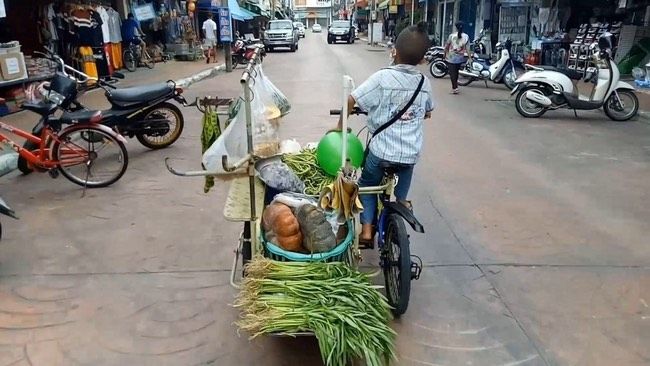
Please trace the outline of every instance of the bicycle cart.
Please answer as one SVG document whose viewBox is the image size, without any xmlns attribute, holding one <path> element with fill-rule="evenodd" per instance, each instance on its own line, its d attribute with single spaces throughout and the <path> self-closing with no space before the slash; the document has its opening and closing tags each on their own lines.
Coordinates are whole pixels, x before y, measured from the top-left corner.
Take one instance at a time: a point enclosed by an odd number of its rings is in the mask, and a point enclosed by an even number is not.
<svg viewBox="0 0 650 366">
<path fill-rule="evenodd" d="M 362 257 L 357 234 L 360 226 L 358 219 L 354 218 L 346 222 L 348 230 L 345 239 L 328 252 L 313 254 L 288 253 L 265 239 L 262 228 L 261 219 L 263 209 L 269 202 L 268 188 L 258 176 L 257 170 L 269 160 L 278 159 L 278 156 L 262 159 L 254 155 L 250 81 L 253 76 L 250 72 L 258 59 L 258 49 L 240 79 L 243 89 L 244 106 L 246 113 L 247 143 L 248 154 L 234 163 L 225 156 L 221 157 L 224 172 L 240 172 L 246 174 L 232 179 L 224 207 L 224 215 L 227 221 L 243 225 L 235 250 L 231 269 L 230 282 L 235 289 L 243 288 L 238 278 L 246 279 L 247 274 L 245 265 L 257 257 L 266 257 L 278 262 L 296 261 L 315 262 L 341 262 L 356 270 Z M 378 234 L 377 242 L 380 252 L 380 268 L 375 274 L 383 272 L 388 302 L 395 316 L 399 316 L 407 310 L 410 292 L 410 280 L 420 278 L 421 262 L 410 255 L 408 234 L 404 222 L 405 220 L 416 232 L 424 232 L 423 228 L 409 208 L 396 201 L 393 192 L 399 178 L 396 174 L 396 166 L 388 164 L 385 168 L 385 179 L 380 186 L 359 188 L 359 194 L 371 194 L 380 195 L 381 209 L 377 218 Z M 168 170 L 178 176 L 216 176 L 224 174 L 223 172 L 199 171 L 178 172 L 167 163 Z M 307 329 L 296 332 L 269 332 L 268 335 L 291 336 L 309 336 L 315 334 Z M 332 111 L 332 114 L 343 113 L 343 131 L 347 131 L 347 103 L 343 103 L 344 108 L 342 112 Z M 346 157 L 347 145 L 344 137 L 341 166 L 346 167 L 350 162 Z M 352 87 L 352 78 L 344 77 L 344 95 L 348 95 Z M 356 108 L 352 114 L 362 114 Z"/>
</svg>

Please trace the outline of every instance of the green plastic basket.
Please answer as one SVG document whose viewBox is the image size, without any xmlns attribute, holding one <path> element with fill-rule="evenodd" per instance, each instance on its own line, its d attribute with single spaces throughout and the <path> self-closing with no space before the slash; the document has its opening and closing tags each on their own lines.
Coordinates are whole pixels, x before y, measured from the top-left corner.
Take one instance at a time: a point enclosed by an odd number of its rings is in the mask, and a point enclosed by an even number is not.
<svg viewBox="0 0 650 366">
<path fill-rule="evenodd" d="M 354 240 L 354 226 L 351 221 L 347 221 L 348 231 L 346 238 L 339 244 L 331 250 L 327 252 L 319 253 L 306 254 L 288 251 L 285 250 L 273 243 L 266 240 L 264 232 L 260 232 L 261 240 L 263 243 L 265 256 L 273 260 L 285 262 L 291 261 L 306 262 L 340 262 L 345 261 L 348 250 Z"/>
</svg>

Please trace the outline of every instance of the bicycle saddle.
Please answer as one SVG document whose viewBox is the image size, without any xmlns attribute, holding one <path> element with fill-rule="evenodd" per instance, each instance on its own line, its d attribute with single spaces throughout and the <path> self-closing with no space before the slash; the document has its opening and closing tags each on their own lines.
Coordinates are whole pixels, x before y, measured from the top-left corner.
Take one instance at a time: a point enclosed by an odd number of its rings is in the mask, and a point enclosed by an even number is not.
<svg viewBox="0 0 650 366">
<path fill-rule="evenodd" d="M 394 174 L 399 171 L 410 167 L 410 165 L 386 161 L 381 161 L 379 164 L 380 169 L 382 169 L 386 174 L 390 175 Z"/>
<path fill-rule="evenodd" d="M 48 103 L 44 102 L 34 103 L 27 102 L 22 104 L 22 108 L 36 113 L 44 117 L 49 115 L 53 113 L 57 109 L 57 105 L 53 103 Z"/>
</svg>

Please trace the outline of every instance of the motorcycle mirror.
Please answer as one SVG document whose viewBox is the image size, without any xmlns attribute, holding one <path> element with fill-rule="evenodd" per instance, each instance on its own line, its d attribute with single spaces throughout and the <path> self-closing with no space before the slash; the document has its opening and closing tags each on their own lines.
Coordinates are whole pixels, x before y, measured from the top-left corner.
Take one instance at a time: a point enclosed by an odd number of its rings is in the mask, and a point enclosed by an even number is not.
<svg viewBox="0 0 650 366">
<path fill-rule="evenodd" d="M 119 72 L 114 72 L 112 75 L 112 77 L 120 79 L 124 79 L 125 77 L 125 75 Z"/>
</svg>

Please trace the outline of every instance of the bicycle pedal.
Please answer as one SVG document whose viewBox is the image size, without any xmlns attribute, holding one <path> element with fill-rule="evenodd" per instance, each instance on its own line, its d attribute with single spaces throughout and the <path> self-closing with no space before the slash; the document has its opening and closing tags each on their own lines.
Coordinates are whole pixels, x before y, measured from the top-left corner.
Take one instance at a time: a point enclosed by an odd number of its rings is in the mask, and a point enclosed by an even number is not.
<svg viewBox="0 0 650 366">
<path fill-rule="evenodd" d="M 59 177 L 60 172 L 56 169 L 52 169 L 48 171 L 48 175 L 49 174 L 51 178 L 55 179 Z"/>
<path fill-rule="evenodd" d="M 418 280 L 420 277 L 422 270 L 423 264 L 421 258 L 415 255 L 411 255 L 411 280 Z"/>
</svg>

